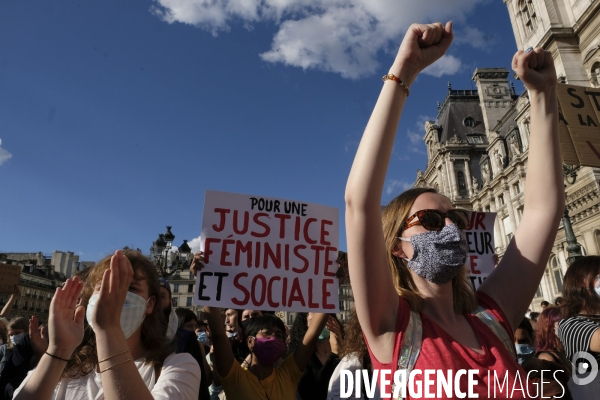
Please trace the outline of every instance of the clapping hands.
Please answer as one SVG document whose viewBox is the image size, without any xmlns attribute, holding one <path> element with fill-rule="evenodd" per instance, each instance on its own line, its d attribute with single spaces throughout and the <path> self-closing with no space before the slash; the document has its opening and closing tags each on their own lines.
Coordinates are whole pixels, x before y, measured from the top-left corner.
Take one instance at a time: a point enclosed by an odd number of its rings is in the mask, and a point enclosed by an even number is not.
<svg viewBox="0 0 600 400">
<path fill-rule="evenodd" d="M 81 306 L 76 306 L 78 298 L 83 288 L 83 284 L 77 276 L 72 279 L 68 279 L 62 288 L 57 288 L 54 296 L 50 305 L 48 329 L 50 340 L 48 350 L 51 354 L 68 360 L 77 346 L 83 340 L 84 327 L 83 323 L 85 314 L 85 308 Z M 34 325 L 37 333 L 37 321 L 34 316 L 30 322 L 30 333 L 33 343 L 41 349 L 41 343 L 42 337 L 38 338 L 33 336 L 34 332 L 33 329 Z"/>
</svg>

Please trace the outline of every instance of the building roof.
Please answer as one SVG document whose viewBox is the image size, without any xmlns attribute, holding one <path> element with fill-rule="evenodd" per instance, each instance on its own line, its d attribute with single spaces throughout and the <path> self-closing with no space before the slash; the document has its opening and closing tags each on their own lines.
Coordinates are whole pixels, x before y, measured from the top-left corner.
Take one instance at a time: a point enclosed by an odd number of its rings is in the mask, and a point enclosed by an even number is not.
<svg viewBox="0 0 600 400">
<path fill-rule="evenodd" d="M 438 126 L 440 126 L 440 133 L 438 138 L 441 143 L 445 143 L 455 135 L 466 142 L 468 141 L 468 134 L 485 135 L 485 126 L 477 92 L 477 90 L 449 90 L 448 94 L 443 104 L 440 108 L 440 112 L 438 116 Z M 470 120 L 472 120 L 473 124 L 469 124 Z"/>
</svg>

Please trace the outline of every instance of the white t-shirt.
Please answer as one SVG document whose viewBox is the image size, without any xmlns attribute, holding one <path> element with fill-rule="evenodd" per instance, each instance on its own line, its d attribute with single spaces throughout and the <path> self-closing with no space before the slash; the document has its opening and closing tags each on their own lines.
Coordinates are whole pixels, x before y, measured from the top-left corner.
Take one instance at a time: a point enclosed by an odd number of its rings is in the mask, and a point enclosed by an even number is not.
<svg viewBox="0 0 600 400">
<path fill-rule="evenodd" d="M 197 400 L 200 386 L 200 372 L 199 365 L 193 357 L 186 353 L 172 354 L 165 359 L 158 381 L 156 382 L 154 365 L 144 363 L 141 359 L 134 361 L 142 378 L 151 392 L 154 399 L 159 400 L 177 399 L 186 400 Z M 94 372 L 77 379 L 63 378 L 58 384 L 51 399 L 72 400 L 104 400 L 104 396 L 100 373 Z M 14 393 L 14 398 L 19 393 L 34 371 L 30 371 L 20 386 Z"/>
</svg>

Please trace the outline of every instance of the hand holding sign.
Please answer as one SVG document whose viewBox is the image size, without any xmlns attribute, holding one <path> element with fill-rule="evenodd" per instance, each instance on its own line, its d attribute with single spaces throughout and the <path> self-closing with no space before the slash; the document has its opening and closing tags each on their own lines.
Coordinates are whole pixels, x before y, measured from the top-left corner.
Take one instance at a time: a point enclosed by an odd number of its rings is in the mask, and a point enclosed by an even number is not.
<svg viewBox="0 0 600 400">
<path fill-rule="evenodd" d="M 201 251 L 197 251 L 199 252 L 196 252 L 192 261 L 190 265 L 190 270 L 194 276 L 196 276 L 198 272 L 202 270 L 204 267 L 204 259 L 203 252 Z"/>
<path fill-rule="evenodd" d="M 557 82 L 556 72 L 553 59 L 551 53 L 541 48 L 537 48 L 528 53 L 520 50 L 514 55 L 512 62 L 512 68 L 530 91 L 536 91 L 540 92 L 556 86 Z"/>
</svg>

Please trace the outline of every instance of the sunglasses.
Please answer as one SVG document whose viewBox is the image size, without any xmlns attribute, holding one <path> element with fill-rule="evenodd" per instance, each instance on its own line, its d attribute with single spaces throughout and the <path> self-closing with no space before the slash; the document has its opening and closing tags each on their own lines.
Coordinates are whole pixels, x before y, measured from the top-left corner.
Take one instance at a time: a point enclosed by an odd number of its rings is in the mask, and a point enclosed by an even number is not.
<svg viewBox="0 0 600 400">
<path fill-rule="evenodd" d="M 441 231 L 445 225 L 445 219 L 448 218 L 456 225 L 456 227 L 462 230 L 466 229 L 469 225 L 469 213 L 467 210 L 459 209 L 452 209 L 445 213 L 438 210 L 430 209 L 418 211 L 408 218 L 405 223 L 403 229 L 404 230 L 408 229 L 413 226 L 420 225 L 430 231 Z"/>
</svg>

